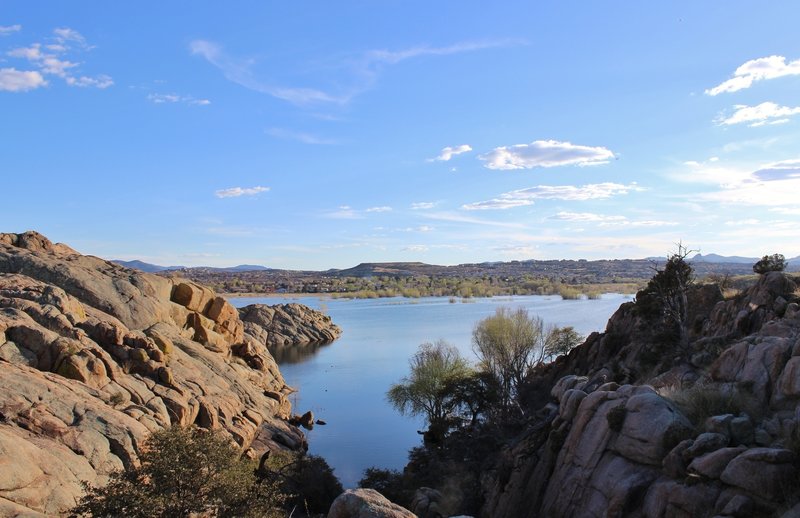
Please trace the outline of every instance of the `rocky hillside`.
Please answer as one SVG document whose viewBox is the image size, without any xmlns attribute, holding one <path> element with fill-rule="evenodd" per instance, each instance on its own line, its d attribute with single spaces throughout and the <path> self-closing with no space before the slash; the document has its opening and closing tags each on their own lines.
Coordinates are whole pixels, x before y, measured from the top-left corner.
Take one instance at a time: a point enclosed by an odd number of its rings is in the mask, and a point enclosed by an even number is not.
<svg viewBox="0 0 800 518">
<path fill-rule="evenodd" d="M 480 515 L 496 517 L 706 517 L 800 516 L 800 470 L 800 313 L 797 279 L 779 272 L 764 274 L 756 285 L 733 300 L 723 300 L 716 286 L 700 286 L 690 294 L 690 341 L 688 350 L 677 350 L 643 309 L 635 303 L 624 304 L 611 319 L 605 333 L 590 336 L 585 344 L 536 373 L 530 384 L 530 408 L 537 413 L 526 430 L 483 475 L 484 506 Z"/>
<path fill-rule="evenodd" d="M 0 234 L 0 516 L 32 516 L 60 514 L 75 504 L 84 481 L 94 485 L 102 484 L 110 472 L 138 462 L 137 453 L 148 432 L 178 423 L 221 429 L 253 457 L 270 448 L 302 449 L 306 443 L 302 432 L 286 422 L 291 410 L 286 396 L 291 392 L 266 346 L 331 341 L 341 332 L 324 315 L 298 305 L 274 308 L 261 306 L 238 309 L 208 289 L 195 283 L 137 272 L 94 257 L 81 255 L 65 245 L 54 244 L 40 234 L 29 232 L 22 234 Z"/>
</svg>

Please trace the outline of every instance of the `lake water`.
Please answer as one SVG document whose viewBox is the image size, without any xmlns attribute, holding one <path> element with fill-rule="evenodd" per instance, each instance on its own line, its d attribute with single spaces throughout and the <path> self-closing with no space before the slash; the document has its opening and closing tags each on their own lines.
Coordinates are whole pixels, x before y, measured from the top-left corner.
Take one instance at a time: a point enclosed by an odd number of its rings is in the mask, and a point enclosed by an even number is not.
<svg viewBox="0 0 800 518">
<path fill-rule="evenodd" d="M 230 301 L 239 307 L 254 303 L 271 304 L 298 302 L 327 313 L 343 331 L 342 336 L 332 344 L 276 358 L 288 385 L 300 390 L 291 396 L 294 413 L 312 410 L 316 417 L 328 423 L 307 432 L 311 453 L 323 456 L 333 468 L 345 487 L 355 487 L 368 466 L 401 470 L 406 463 L 408 449 L 421 444 L 421 437 L 415 431 L 424 429 L 423 420 L 401 415 L 386 402 L 385 395 L 390 386 L 408 373 L 408 360 L 422 343 L 443 339 L 458 347 L 464 356 L 475 360 L 471 347 L 471 331 L 479 320 L 493 314 L 498 307 L 523 308 L 543 319 L 546 325 L 571 326 L 584 335 L 594 331 L 603 331 L 608 319 L 624 301 L 632 300 L 632 295 L 608 294 L 597 300 L 562 300 L 560 296 L 525 296 L 482 298 L 452 304 L 446 296 L 416 299 L 396 298 L 351 300 L 308 297 L 291 298 L 281 297 L 235 298 Z"/>
</svg>

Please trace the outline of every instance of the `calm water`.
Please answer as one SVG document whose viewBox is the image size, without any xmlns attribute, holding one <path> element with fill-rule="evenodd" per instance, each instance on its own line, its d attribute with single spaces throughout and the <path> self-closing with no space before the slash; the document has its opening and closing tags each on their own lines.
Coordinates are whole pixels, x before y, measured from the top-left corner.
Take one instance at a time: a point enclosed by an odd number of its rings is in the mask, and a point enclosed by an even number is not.
<svg viewBox="0 0 800 518">
<path fill-rule="evenodd" d="M 421 444 L 421 437 L 415 432 L 424 428 L 422 420 L 399 415 L 384 399 L 389 386 L 408 373 L 408 360 L 423 342 L 444 339 L 459 348 L 466 357 L 475 359 L 470 343 L 472 329 L 479 320 L 494 313 L 498 306 L 522 307 L 541 317 L 547 325 L 574 326 L 581 334 L 604 330 L 607 320 L 620 305 L 632 297 L 618 294 L 606 294 L 599 300 L 563 300 L 558 296 L 524 296 L 475 299 L 467 303 L 450 303 L 447 297 L 414 299 L 396 298 L 357 300 L 273 297 L 231 299 L 239 307 L 254 303 L 272 304 L 298 302 L 326 312 L 343 330 L 342 337 L 332 344 L 277 359 L 287 383 L 300 391 L 291 397 L 295 413 L 311 410 L 328 424 L 307 432 L 311 453 L 323 456 L 333 468 L 345 487 L 355 487 L 365 468 L 373 466 L 400 470 L 405 465 L 409 448 Z"/>
</svg>

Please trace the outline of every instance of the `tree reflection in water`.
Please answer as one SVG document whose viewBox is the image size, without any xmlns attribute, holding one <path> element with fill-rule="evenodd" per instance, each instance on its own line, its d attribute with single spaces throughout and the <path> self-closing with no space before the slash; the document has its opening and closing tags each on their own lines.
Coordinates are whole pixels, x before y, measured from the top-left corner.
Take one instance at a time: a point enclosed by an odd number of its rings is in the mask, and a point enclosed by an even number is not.
<svg viewBox="0 0 800 518">
<path fill-rule="evenodd" d="M 331 344 L 312 343 L 312 344 L 293 346 L 270 347 L 269 351 L 274 358 L 278 365 L 302 363 L 304 361 L 317 354 L 320 349 Z"/>
</svg>

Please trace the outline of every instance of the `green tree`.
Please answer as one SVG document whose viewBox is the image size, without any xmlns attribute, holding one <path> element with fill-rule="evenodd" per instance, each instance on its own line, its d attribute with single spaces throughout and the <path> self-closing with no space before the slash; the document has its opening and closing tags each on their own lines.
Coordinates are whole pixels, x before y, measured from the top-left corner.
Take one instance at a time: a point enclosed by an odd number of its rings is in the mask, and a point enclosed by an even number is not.
<svg viewBox="0 0 800 518">
<path fill-rule="evenodd" d="M 551 360 L 561 355 L 567 354 L 575 347 L 584 341 L 584 337 L 577 332 L 572 326 L 552 328 L 548 333 L 545 346 L 545 356 Z"/>
<path fill-rule="evenodd" d="M 409 360 L 410 374 L 399 383 L 392 385 L 387 394 L 388 401 L 403 414 L 422 415 L 428 422 L 431 429 L 446 429 L 448 420 L 454 416 L 459 402 L 453 397 L 451 389 L 454 380 L 468 376 L 471 371 L 469 364 L 460 354 L 458 349 L 442 340 L 432 343 L 422 343 L 413 357 Z"/>
<path fill-rule="evenodd" d="M 87 487 L 87 493 L 72 511 L 72 516 L 113 517 L 122 516 L 137 518 L 158 517 L 186 517 L 193 515 L 216 517 L 251 516 L 281 516 L 279 508 L 285 497 L 279 492 L 277 482 L 255 479 L 254 463 L 240 459 L 239 451 L 221 434 L 194 427 L 183 428 L 176 426 L 155 432 L 146 441 L 140 455 L 140 465 L 112 474 L 107 485 L 100 487 Z"/>
<path fill-rule="evenodd" d="M 753 271 L 758 274 L 764 274 L 773 271 L 784 271 L 787 265 L 784 255 L 780 254 L 774 254 L 772 255 L 766 255 L 753 265 Z"/>
<path fill-rule="evenodd" d="M 470 426 L 474 426 L 478 421 L 479 414 L 488 414 L 499 400 L 500 393 L 496 378 L 490 372 L 480 371 L 472 371 L 468 375 L 451 378 L 446 389 L 447 393 L 452 396 L 456 407 L 461 413 L 469 418 Z"/>
<path fill-rule="evenodd" d="M 499 386 L 501 405 L 508 410 L 517 395 L 518 390 L 530 368 L 543 362 L 546 357 L 547 332 L 541 318 L 529 315 L 527 311 L 521 308 L 512 311 L 508 308 L 499 307 L 495 314 L 480 321 L 473 330 L 472 340 L 473 350 L 478 358 L 482 369 L 493 374 Z"/>
<path fill-rule="evenodd" d="M 695 280 L 693 269 L 685 258 L 692 252 L 679 242 L 677 251 L 668 257 L 663 269 L 654 266 L 655 274 L 648 282 L 647 286 L 637 294 L 636 304 L 647 313 L 660 315 L 667 324 L 674 326 L 678 334 L 679 344 L 683 350 L 688 349 L 688 308 L 688 293 Z"/>
</svg>

